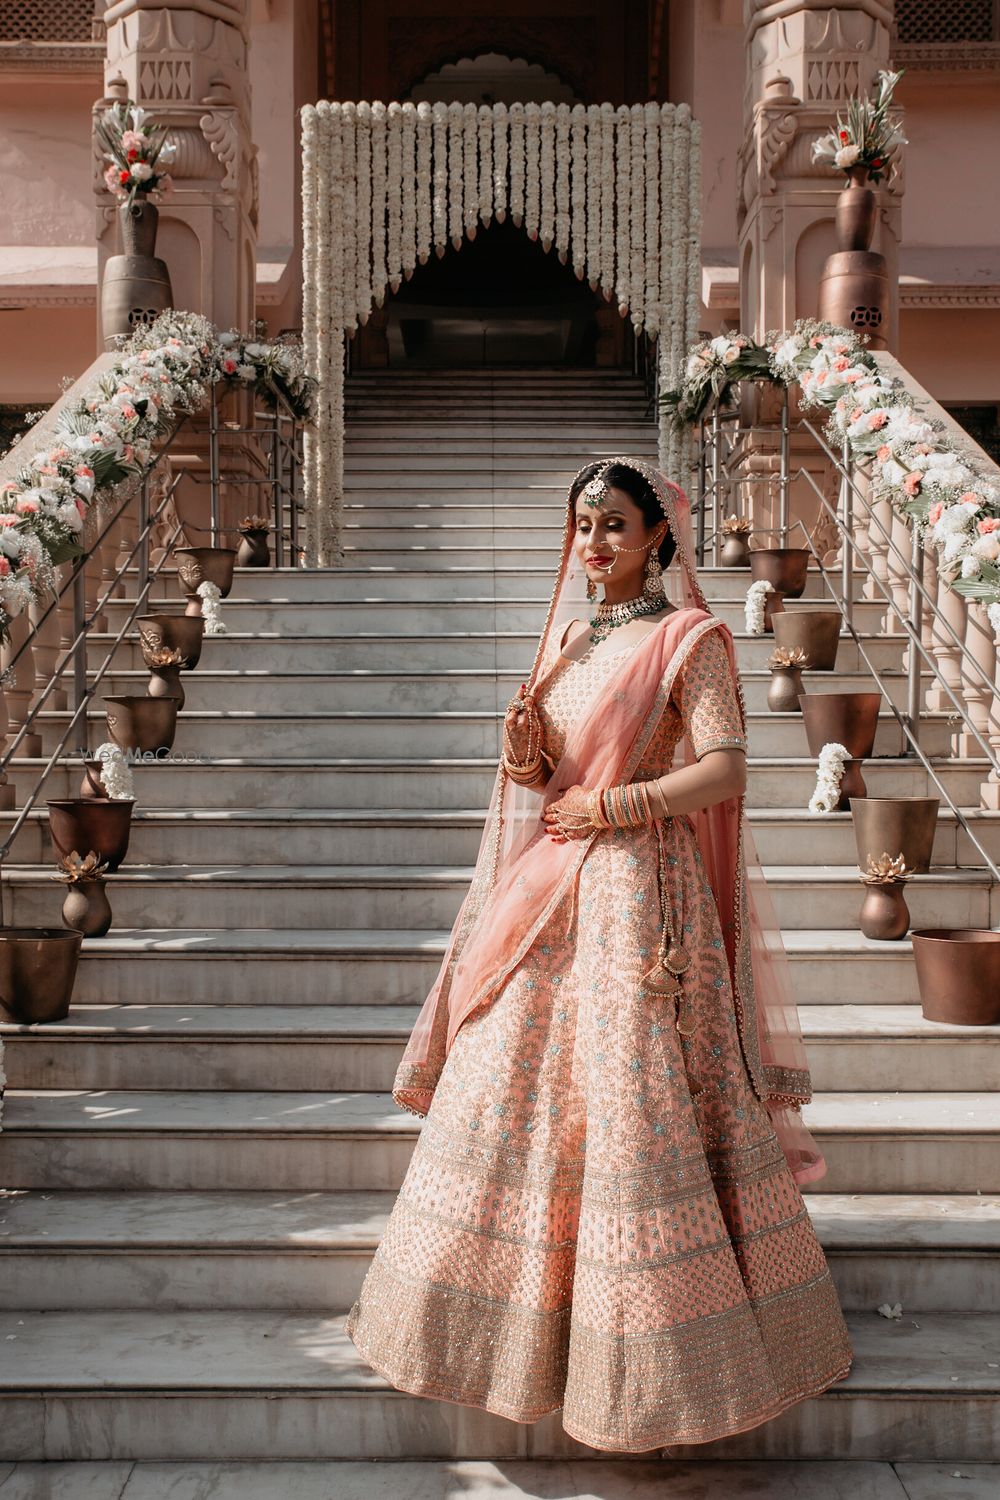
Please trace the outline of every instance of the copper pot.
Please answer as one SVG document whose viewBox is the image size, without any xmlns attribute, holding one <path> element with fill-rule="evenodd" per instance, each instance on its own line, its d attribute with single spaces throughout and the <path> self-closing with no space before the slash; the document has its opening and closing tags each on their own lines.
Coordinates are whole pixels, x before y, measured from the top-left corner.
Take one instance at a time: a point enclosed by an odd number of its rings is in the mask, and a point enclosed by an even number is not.
<svg viewBox="0 0 1000 1500">
<path fill-rule="evenodd" d="M 101 762 L 85 758 L 84 765 L 84 772 L 81 782 L 79 793 L 80 799 L 107 799 L 109 795 L 101 779 L 102 766 Z"/>
<path fill-rule="evenodd" d="M 795 666 L 771 668 L 771 679 L 767 696 L 768 709 L 773 712 L 798 712 L 800 695 L 802 694 L 801 669 Z"/>
<path fill-rule="evenodd" d="M 882 696 L 879 692 L 823 692 L 802 694 L 800 700 L 810 753 L 817 757 L 824 745 L 830 743 L 841 743 L 853 758 L 864 759 L 872 756 Z"/>
<path fill-rule="evenodd" d="M 44 928 L 2 928 L 0 932 L 0 1005 L 17 1023 L 28 1025 L 63 1020 L 68 1014 L 78 965 L 82 936 L 79 932 Z"/>
<path fill-rule="evenodd" d="M 749 538 L 747 534 L 734 533 L 727 535 L 723 543 L 720 554 L 720 565 L 725 567 L 744 568 L 750 567 L 750 557 Z"/>
<path fill-rule="evenodd" d="M 218 585 L 222 597 L 226 597 L 231 591 L 237 552 L 233 549 L 214 547 L 174 548 L 178 579 L 182 589 L 188 597 L 186 613 L 189 617 L 202 617 L 202 601 L 197 592 L 198 587 L 206 581 Z"/>
<path fill-rule="evenodd" d="M 863 935 L 870 939 L 883 941 L 898 940 L 904 937 L 909 927 L 910 916 L 904 897 L 902 884 L 896 882 L 866 886 L 859 917 L 859 926 Z"/>
<path fill-rule="evenodd" d="M 143 195 L 137 195 L 132 203 L 121 203 L 118 213 L 123 253 L 112 256 L 107 261 L 102 278 L 101 301 L 101 325 L 106 349 L 115 349 L 118 335 L 130 335 L 174 303 L 168 269 L 164 261 L 154 255 L 159 210 Z"/>
<path fill-rule="evenodd" d="M 177 665 L 151 668 L 148 689 L 149 696 L 161 699 L 169 698 L 175 702 L 178 711 L 183 709 L 185 701 L 185 691 L 180 677 L 181 667 Z"/>
<path fill-rule="evenodd" d="M 980 929 L 918 929 L 912 933 L 913 949 L 924 1017 L 929 1020 L 964 1025 L 1000 1025 L 1000 932 Z"/>
<path fill-rule="evenodd" d="M 47 803 L 52 844 L 59 855 L 64 857 L 73 851 L 84 853 L 93 851 L 107 864 L 109 871 L 116 871 L 125 858 L 129 844 L 131 820 L 134 801 L 104 797 L 53 801 Z"/>
<path fill-rule="evenodd" d="M 268 540 L 269 530 L 264 528 L 240 530 L 241 540 L 237 549 L 236 562 L 238 567 L 267 567 L 270 563 L 270 550 Z"/>
<path fill-rule="evenodd" d="M 808 657 L 808 669 L 828 671 L 835 669 L 841 626 L 840 611 L 804 606 L 798 606 L 781 612 L 774 625 L 775 644 L 786 649 L 801 648 Z"/>
<path fill-rule="evenodd" d="M 836 211 L 838 250 L 826 258 L 818 290 L 818 315 L 820 319 L 868 335 L 871 348 L 885 348 L 890 288 L 887 263 L 883 255 L 869 249 L 877 217 L 877 201 L 874 193 L 867 185 L 867 172 L 862 168 L 851 174 L 851 181 L 839 194 Z"/>
<path fill-rule="evenodd" d="M 161 649 L 178 650 L 184 658 L 182 670 L 191 670 L 197 666 L 201 655 L 204 635 L 204 621 L 197 616 L 157 614 L 138 618 L 136 622 L 139 630 L 140 644 L 144 662 L 148 667 L 151 654 Z"/>
<path fill-rule="evenodd" d="M 110 737 L 125 751 L 154 752 L 171 749 L 176 732 L 177 704 L 175 699 L 132 696 L 104 698 Z"/>
<path fill-rule="evenodd" d="M 104 937 L 110 929 L 113 917 L 103 877 L 69 884 L 62 908 L 62 915 L 66 926 L 86 937 Z"/>
<path fill-rule="evenodd" d="M 869 857 L 877 859 L 885 852 L 901 853 L 910 872 L 923 874 L 929 871 L 937 823 L 940 799 L 935 797 L 868 797 L 851 803 L 859 867 L 866 868 Z"/>
<path fill-rule="evenodd" d="M 811 555 L 808 548 L 753 549 L 750 554 L 750 567 L 754 581 L 768 580 L 784 598 L 799 598 L 806 587 L 808 563 Z"/>
</svg>

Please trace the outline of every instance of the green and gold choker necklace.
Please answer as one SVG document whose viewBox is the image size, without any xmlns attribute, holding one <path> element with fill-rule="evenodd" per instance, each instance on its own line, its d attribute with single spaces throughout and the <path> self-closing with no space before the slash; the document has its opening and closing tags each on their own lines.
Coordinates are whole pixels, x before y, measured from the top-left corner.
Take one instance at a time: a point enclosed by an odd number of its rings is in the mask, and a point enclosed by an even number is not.
<svg viewBox="0 0 1000 1500">
<path fill-rule="evenodd" d="M 592 630 L 589 639 L 592 644 L 596 644 L 610 635 L 613 630 L 637 618 L 658 613 L 664 608 L 667 602 L 665 594 L 661 594 L 652 597 L 644 594 L 633 599 L 613 604 L 602 602 L 597 605 L 595 616 L 590 619 Z"/>
</svg>

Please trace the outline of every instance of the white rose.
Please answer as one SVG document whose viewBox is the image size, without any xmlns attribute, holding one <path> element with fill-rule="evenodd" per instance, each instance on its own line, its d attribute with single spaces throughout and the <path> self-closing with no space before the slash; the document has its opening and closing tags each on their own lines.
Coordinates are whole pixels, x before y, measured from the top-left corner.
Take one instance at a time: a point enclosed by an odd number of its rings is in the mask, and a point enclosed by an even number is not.
<svg viewBox="0 0 1000 1500">
<path fill-rule="evenodd" d="M 145 182 L 151 179 L 154 174 L 153 169 L 147 162 L 137 161 L 130 166 L 130 175 L 135 182 Z"/>
<path fill-rule="evenodd" d="M 881 465 L 881 475 L 885 482 L 891 486 L 898 486 L 902 484 L 907 471 L 895 458 L 889 458 Z"/>
<path fill-rule="evenodd" d="M 963 532 L 948 537 L 943 550 L 943 558 L 946 563 L 954 562 L 964 555 L 971 547 L 971 539 L 968 534 Z"/>
<path fill-rule="evenodd" d="M 19 558 L 22 550 L 22 537 L 13 527 L 5 527 L 0 530 L 0 550 L 7 558 L 15 560 Z"/>
<path fill-rule="evenodd" d="M 961 573 L 962 579 L 968 579 L 976 577 L 980 571 L 980 559 L 974 555 L 970 554 L 962 558 Z"/>
<path fill-rule="evenodd" d="M 994 562 L 1000 559 L 1000 536 L 996 532 L 982 536 L 976 541 L 971 550 L 973 555 L 981 559 Z"/>
<path fill-rule="evenodd" d="M 836 167 L 846 169 L 856 164 L 861 154 L 860 148 L 856 143 L 841 147 L 835 154 L 834 159 Z"/>
<path fill-rule="evenodd" d="M 89 501 L 93 496 L 95 485 L 95 480 L 93 476 L 81 475 L 74 476 L 72 487 L 84 500 Z"/>
<path fill-rule="evenodd" d="M 74 502 L 66 501 L 56 511 L 56 519 L 72 532 L 77 533 L 83 529 L 83 521 Z"/>
</svg>

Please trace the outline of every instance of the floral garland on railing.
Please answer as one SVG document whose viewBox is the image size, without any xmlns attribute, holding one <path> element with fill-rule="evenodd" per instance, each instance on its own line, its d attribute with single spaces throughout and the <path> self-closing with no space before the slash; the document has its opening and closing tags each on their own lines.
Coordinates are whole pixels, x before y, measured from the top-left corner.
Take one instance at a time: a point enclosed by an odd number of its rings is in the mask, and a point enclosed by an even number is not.
<svg viewBox="0 0 1000 1500">
<path fill-rule="evenodd" d="M 108 369 L 77 399 L 68 404 L 58 416 L 55 441 L 33 454 L 17 475 L 0 486 L 0 609 L 8 622 L 54 586 L 56 567 L 82 553 L 81 535 L 88 512 L 98 503 L 115 499 L 119 487 L 143 474 L 153 458 L 155 446 L 185 414 L 193 413 L 205 404 L 215 383 L 254 390 L 266 400 L 277 390 L 302 421 L 310 421 L 316 384 L 305 372 L 302 351 L 297 342 L 270 343 L 234 332 L 220 333 L 201 315 L 168 311 L 130 337 Z"/>
<path fill-rule="evenodd" d="M 768 335 L 763 345 L 743 334 L 719 336 L 690 350 L 683 384 L 660 398 L 664 407 L 680 427 L 700 420 L 714 404 L 726 405 L 740 379 L 764 380 L 779 385 L 800 384 L 802 408 L 822 408 L 828 415 L 827 436 L 838 448 L 846 438 L 853 460 L 871 465 L 875 497 L 886 497 L 919 530 L 924 543 L 936 552 L 940 575 L 951 588 L 986 607 L 992 629 L 1000 635 L 1000 487 L 976 472 L 970 461 L 959 453 L 940 426 L 921 418 L 904 384 L 883 374 L 870 352 L 852 331 L 810 320 L 798 322 L 791 333 Z"/>
</svg>

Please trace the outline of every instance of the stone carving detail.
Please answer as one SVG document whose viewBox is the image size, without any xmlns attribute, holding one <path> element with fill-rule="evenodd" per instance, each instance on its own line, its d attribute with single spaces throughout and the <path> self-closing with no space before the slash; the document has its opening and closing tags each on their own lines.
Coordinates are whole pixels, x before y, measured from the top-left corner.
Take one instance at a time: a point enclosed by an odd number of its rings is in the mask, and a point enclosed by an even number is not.
<svg viewBox="0 0 1000 1500">
<path fill-rule="evenodd" d="M 860 86 L 860 64 L 854 60 L 839 59 L 819 61 L 814 59 L 809 62 L 806 74 L 806 99 L 810 101 L 826 100 L 841 101 L 844 97 L 857 92 Z"/>
<path fill-rule="evenodd" d="M 759 190 L 764 193 L 773 193 L 775 189 L 774 170 L 785 156 L 796 134 L 797 122 L 795 114 L 789 111 L 778 114 L 762 110 L 758 125 L 758 166 Z"/>
<path fill-rule="evenodd" d="M 199 124 L 212 152 L 223 165 L 224 173 L 220 186 L 225 191 L 234 191 L 238 184 L 238 169 L 240 149 L 239 129 L 235 111 L 210 111 L 200 117 Z"/>
<path fill-rule="evenodd" d="M 185 58 L 173 59 L 148 60 L 142 64 L 139 74 L 141 97 L 166 101 L 190 99 L 192 90 L 192 71 L 190 62 Z"/>
</svg>

